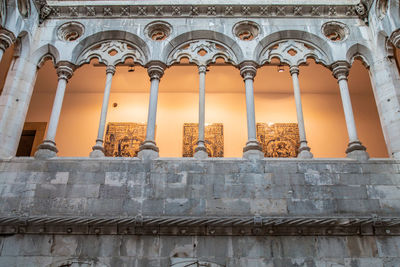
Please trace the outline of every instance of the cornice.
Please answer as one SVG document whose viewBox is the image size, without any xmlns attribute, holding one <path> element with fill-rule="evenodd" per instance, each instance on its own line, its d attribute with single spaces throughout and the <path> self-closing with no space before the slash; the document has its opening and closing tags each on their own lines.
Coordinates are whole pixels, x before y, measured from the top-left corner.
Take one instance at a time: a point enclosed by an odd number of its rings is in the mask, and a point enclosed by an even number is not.
<svg viewBox="0 0 400 267">
<path fill-rule="evenodd" d="M 173 217 L 165 216 L 155 217 L 138 215 L 134 217 L 94 217 L 74 216 L 32 216 L 28 217 L 8 216 L 0 217 L 0 233 L 5 234 L 124 234 L 147 235 L 270 235 L 343 235 L 377 235 L 396 236 L 400 235 L 400 217 L 381 217 L 373 215 L 369 217 L 356 216 L 348 217 L 294 217 L 264 217 L 260 216 L 248 217 L 195 217 L 177 216 Z"/>
<path fill-rule="evenodd" d="M 366 10 L 362 10 L 366 6 L 354 5 L 278 5 L 274 4 L 268 5 L 246 5 L 242 4 L 238 5 L 136 5 L 94 5 L 94 3 L 70 6 L 62 5 L 48 5 L 45 0 L 36 0 L 40 5 L 40 10 L 46 11 L 43 17 L 56 19 L 59 18 L 65 19 L 116 18 L 178 18 L 224 17 L 229 18 L 233 17 L 258 18 L 299 18 L 303 17 L 310 18 L 360 18 L 364 19 Z"/>
</svg>

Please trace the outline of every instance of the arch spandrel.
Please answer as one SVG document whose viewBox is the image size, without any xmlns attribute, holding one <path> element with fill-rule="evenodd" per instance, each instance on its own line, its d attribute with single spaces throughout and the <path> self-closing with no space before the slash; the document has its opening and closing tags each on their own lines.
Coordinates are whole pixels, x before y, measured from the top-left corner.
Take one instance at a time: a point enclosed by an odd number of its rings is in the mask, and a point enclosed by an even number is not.
<svg viewBox="0 0 400 267">
<path fill-rule="evenodd" d="M 316 62 L 325 65 L 329 65 L 329 60 L 327 56 L 324 52 L 310 44 L 306 42 L 295 40 L 287 40 L 285 41 L 281 41 L 273 44 L 268 47 L 262 53 L 259 61 L 261 65 L 265 64 L 266 62 L 270 62 L 274 58 L 278 58 L 282 63 L 286 63 L 290 66 L 298 66 L 307 62 L 307 58 L 315 58 Z"/>
<path fill-rule="evenodd" d="M 356 57 L 357 58 L 361 58 L 365 66 L 368 67 L 373 63 L 372 54 L 370 50 L 365 46 L 361 44 L 357 43 L 353 45 L 347 50 L 346 57 L 346 61 L 352 65 Z"/>
<path fill-rule="evenodd" d="M 179 62 L 183 58 L 188 58 L 191 63 L 194 63 L 199 66 L 206 66 L 212 63 L 216 63 L 217 58 L 224 58 L 225 62 L 230 63 L 234 65 L 238 64 L 235 54 L 228 48 L 224 45 L 220 43 L 214 41 L 206 40 L 189 41 L 178 48 L 171 52 L 169 56 L 167 61 L 167 65 L 171 65 Z"/>
<path fill-rule="evenodd" d="M 76 64 L 79 66 L 83 64 L 88 63 L 94 58 L 98 58 L 99 62 L 108 65 L 116 66 L 117 64 L 122 63 L 127 59 L 130 58 L 136 63 L 143 65 L 145 64 L 145 56 L 143 52 L 139 48 L 134 45 L 124 41 L 116 40 L 107 41 L 96 44 L 90 47 L 81 54 L 78 58 Z"/>
</svg>

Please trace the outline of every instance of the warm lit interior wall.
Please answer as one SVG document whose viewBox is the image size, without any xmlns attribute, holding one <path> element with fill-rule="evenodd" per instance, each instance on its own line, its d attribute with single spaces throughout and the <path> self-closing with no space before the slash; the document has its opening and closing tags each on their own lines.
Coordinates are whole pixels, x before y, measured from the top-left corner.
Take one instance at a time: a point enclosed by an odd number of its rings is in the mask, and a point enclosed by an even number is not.
<svg viewBox="0 0 400 267">
<path fill-rule="evenodd" d="M 303 94 L 304 115 L 309 143 L 315 157 L 345 157 L 344 151 L 347 145 L 347 133 L 339 95 L 333 94 Z M 56 140 L 60 156 L 87 156 L 95 142 L 102 99 L 102 93 L 67 93 L 65 97 Z M 156 140 L 162 157 L 181 157 L 182 151 L 183 122 L 198 122 L 198 95 L 194 93 L 160 93 L 157 117 L 157 135 Z M 245 102 L 244 94 L 212 93 L 206 95 L 206 123 L 220 122 L 224 123 L 225 147 L 225 157 L 240 157 L 247 138 Z M 386 157 L 387 153 L 381 132 L 376 126 L 379 122 L 377 115 L 368 103 L 372 101 L 371 96 L 359 96 L 352 99 L 358 131 L 360 138 L 367 147 L 372 157 Z M 111 93 L 108 122 L 147 122 L 148 93 Z M 257 122 L 296 122 L 296 113 L 293 95 L 289 94 L 271 94 L 259 93 L 255 96 L 256 114 Z M 54 97 L 54 93 L 36 93 L 33 97 L 26 121 L 48 121 L 50 116 L 52 102 Z M 114 102 L 119 104 L 116 108 L 111 107 Z"/>
</svg>

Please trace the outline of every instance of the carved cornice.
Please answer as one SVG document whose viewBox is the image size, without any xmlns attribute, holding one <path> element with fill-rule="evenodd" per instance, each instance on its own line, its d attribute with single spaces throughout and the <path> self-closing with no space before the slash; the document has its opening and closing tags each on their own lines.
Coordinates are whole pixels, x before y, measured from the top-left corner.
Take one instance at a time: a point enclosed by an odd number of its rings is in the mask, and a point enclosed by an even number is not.
<svg viewBox="0 0 400 267">
<path fill-rule="evenodd" d="M 118 17 L 125 18 L 147 18 L 152 17 L 156 18 L 165 17 L 245 17 L 307 17 L 354 18 L 359 18 L 364 19 L 368 12 L 367 8 L 363 5 L 267 5 L 142 5 L 92 5 L 83 4 L 74 6 L 56 5 L 50 5 L 51 13 L 47 16 L 50 18 L 114 18 Z"/>
<path fill-rule="evenodd" d="M 376 216 L 366 217 L 359 216 L 327 217 L 264 217 L 260 216 L 248 217 L 167 217 L 145 217 L 139 215 L 134 217 L 90 217 L 78 216 L 74 217 L 64 216 L 32 216 L 28 217 L 8 216 L 0 217 L 0 233 L 5 234 L 81 234 L 124 234 L 147 235 L 272 235 L 395 235 L 400 235 L 400 217 L 380 217 Z"/>
</svg>

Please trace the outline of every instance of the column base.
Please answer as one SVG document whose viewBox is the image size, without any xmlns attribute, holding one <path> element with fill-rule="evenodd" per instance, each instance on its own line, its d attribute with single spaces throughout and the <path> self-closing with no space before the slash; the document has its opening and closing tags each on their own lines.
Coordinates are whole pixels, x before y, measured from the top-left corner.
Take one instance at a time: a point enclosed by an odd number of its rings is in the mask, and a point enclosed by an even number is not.
<svg viewBox="0 0 400 267">
<path fill-rule="evenodd" d="M 309 151 L 312 150 L 308 147 L 307 142 L 308 141 L 302 141 L 300 145 L 299 152 L 297 158 L 306 159 L 311 159 L 313 158 L 313 154 Z"/>
<path fill-rule="evenodd" d="M 393 152 L 392 154 L 392 158 L 396 159 L 400 159 L 400 152 Z"/>
<path fill-rule="evenodd" d="M 35 153 L 34 157 L 38 159 L 46 159 L 50 158 L 57 157 L 57 154 L 58 150 L 56 147 L 56 143 L 50 140 L 44 140 L 42 144 L 40 144 L 36 152 Z"/>
<path fill-rule="evenodd" d="M 199 159 L 204 159 L 208 158 L 208 156 L 207 149 L 203 146 L 197 146 L 195 149 L 194 158 Z"/>
<path fill-rule="evenodd" d="M 347 157 L 352 159 L 361 160 L 367 160 L 369 159 L 369 155 L 367 151 L 366 153 L 366 147 L 361 144 L 361 142 L 357 141 L 349 143 L 348 147 L 346 150 Z"/>
<path fill-rule="evenodd" d="M 96 145 L 92 147 L 92 151 L 89 156 L 89 157 L 94 158 L 100 158 L 105 157 L 104 150 L 103 146 L 99 145 Z"/>
<path fill-rule="evenodd" d="M 146 140 L 141 145 L 139 149 L 138 156 L 139 158 L 144 159 L 154 159 L 159 157 L 159 150 L 154 141 Z"/>
<path fill-rule="evenodd" d="M 259 141 L 253 140 L 255 141 L 248 141 L 243 149 L 243 158 L 248 159 L 262 159 L 264 158 L 264 154 L 260 145 L 258 142 Z"/>
</svg>

